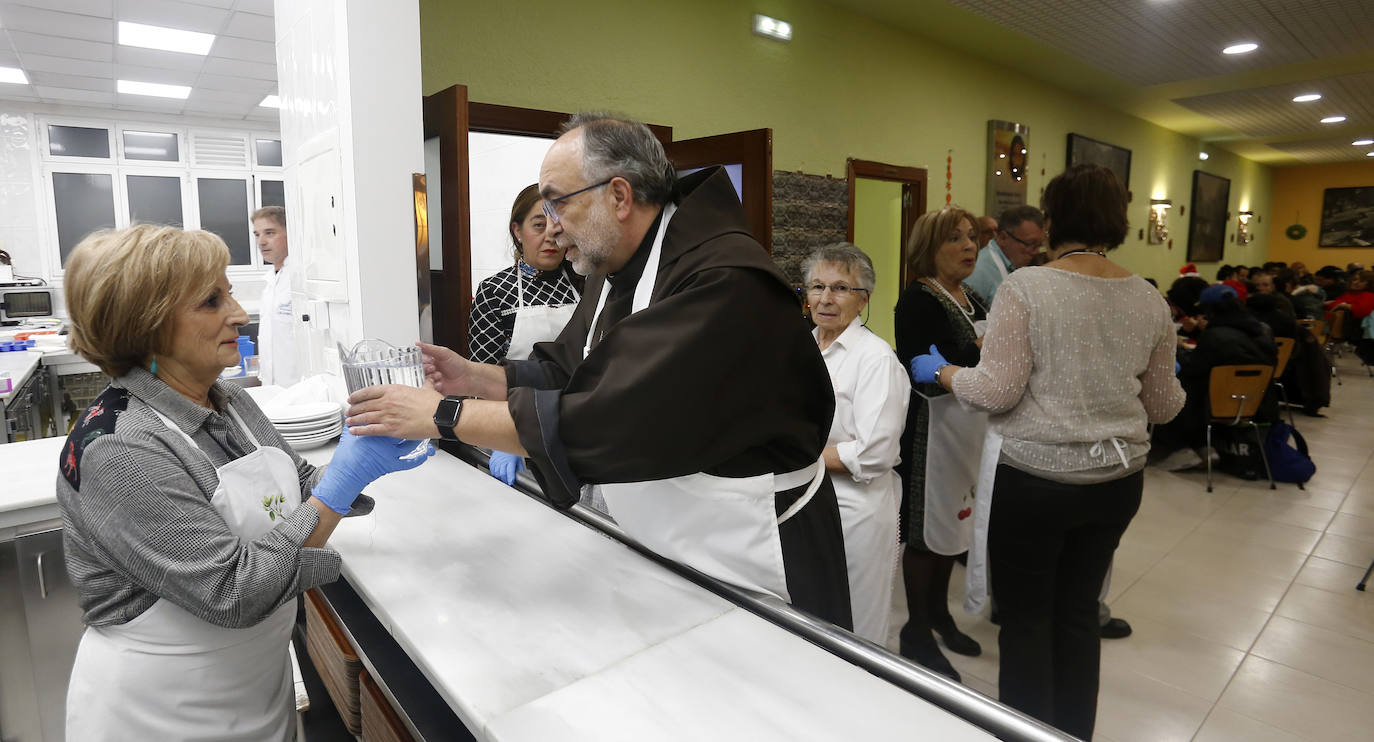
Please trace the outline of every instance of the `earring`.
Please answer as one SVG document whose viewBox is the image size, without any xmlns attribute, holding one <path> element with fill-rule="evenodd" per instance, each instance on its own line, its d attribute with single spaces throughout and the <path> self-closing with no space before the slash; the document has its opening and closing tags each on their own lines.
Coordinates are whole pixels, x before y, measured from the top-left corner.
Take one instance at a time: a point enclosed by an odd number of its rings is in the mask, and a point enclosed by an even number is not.
<svg viewBox="0 0 1374 742">
<path fill-rule="evenodd" d="M 151 362 L 149 370 L 153 374 L 157 374 L 157 361 L 155 357 Z"/>
</svg>

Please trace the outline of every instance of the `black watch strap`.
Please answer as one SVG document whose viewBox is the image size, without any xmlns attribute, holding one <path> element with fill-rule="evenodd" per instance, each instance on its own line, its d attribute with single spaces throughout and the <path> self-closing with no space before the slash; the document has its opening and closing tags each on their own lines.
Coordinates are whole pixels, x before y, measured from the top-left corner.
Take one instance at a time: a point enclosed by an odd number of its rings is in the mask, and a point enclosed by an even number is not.
<svg viewBox="0 0 1374 742">
<path fill-rule="evenodd" d="M 447 396 L 439 402 L 433 420 L 442 440 L 459 441 L 455 429 L 461 413 L 463 398 L 455 396 Z"/>
</svg>

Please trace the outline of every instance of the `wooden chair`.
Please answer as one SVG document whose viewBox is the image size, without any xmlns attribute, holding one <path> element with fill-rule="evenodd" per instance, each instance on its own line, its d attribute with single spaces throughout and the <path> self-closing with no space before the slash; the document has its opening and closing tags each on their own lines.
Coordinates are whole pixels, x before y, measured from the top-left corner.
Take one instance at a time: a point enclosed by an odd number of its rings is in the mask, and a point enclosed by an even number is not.
<svg viewBox="0 0 1374 742">
<path fill-rule="evenodd" d="M 1296 344 L 1295 339 L 1279 337 L 1274 339 L 1278 350 L 1272 384 L 1277 387 L 1284 405 L 1288 410 L 1290 421 L 1290 426 L 1296 429 L 1296 425 L 1291 407 L 1289 405 L 1285 387 L 1281 380 L 1294 351 Z"/>
<path fill-rule="evenodd" d="M 1298 320 L 1297 324 L 1309 330 L 1316 340 L 1319 347 L 1325 354 L 1327 345 L 1330 340 L 1331 335 L 1328 331 L 1328 326 L 1327 322 L 1320 320 L 1310 320 L 1305 319 Z M 1331 363 L 1332 376 L 1338 385 L 1342 385 L 1340 378 L 1335 366 L 1334 362 Z"/>
<path fill-rule="evenodd" d="M 1209 412 L 1206 430 L 1207 454 L 1207 492 L 1212 492 L 1211 438 L 1213 425 L 1224 425 L 1234 428 L 1247 423 L 1255 435 L 1255 439 L 1272 489 L 1276 489 L 1259 429 L 1253 419 L 1273 378 L 1275 367 L 1257 364 L 1216 366 L 1212 369 L 1209 379 Z"/>
</svg>

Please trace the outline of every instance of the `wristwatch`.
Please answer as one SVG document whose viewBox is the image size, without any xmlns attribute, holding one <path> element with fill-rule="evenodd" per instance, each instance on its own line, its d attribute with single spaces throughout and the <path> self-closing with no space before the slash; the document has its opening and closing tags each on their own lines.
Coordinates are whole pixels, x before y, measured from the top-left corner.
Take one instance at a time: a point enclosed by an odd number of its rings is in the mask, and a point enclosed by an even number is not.
<svg viewBox="0 0 1374 742">
<path fill-rule="evenodd" d="M 447 396 L 439 402 L 433 418 L 433 422 L 438 430 L 441 439 L 451 441 L 459 441 L 455 429 L 461 414 L 463 398 L 456 396 Z"/>
</svg>

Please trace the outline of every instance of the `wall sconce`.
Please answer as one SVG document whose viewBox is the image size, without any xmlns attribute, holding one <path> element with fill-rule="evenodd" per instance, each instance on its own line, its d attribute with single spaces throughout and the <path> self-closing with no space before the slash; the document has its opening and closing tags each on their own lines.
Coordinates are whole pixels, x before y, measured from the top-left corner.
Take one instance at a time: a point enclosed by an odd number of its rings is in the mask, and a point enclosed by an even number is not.
<svg viewBox="0 0 1374 742">
<path fill-rule="evenodd" d="M 792 27 L 790 23 L 760 14 L 753 14 L 753 33 L 784 42 L 789 42 L 792 38 Z"/>
<path fill-rule="evenodd" d="M 1172 204 L 1172 200 L 1162 199 L 1151 199 L 1149 217 L 1148 244 L 1162 244 L 1168 239 L 1169 233 L 1167 222 L 1167 213 Z"/>
<path fill-rule="evenodd" d="M 1237 244 L 1244 245 L 1251 243 L 1254 239 L 1254 235 L 1249 230 L 1249 224 L 1254 215 L 1254 211 L 1240 211 L 1238 215 L 1238 229 L 1236 239 Z"/>
</svg>

